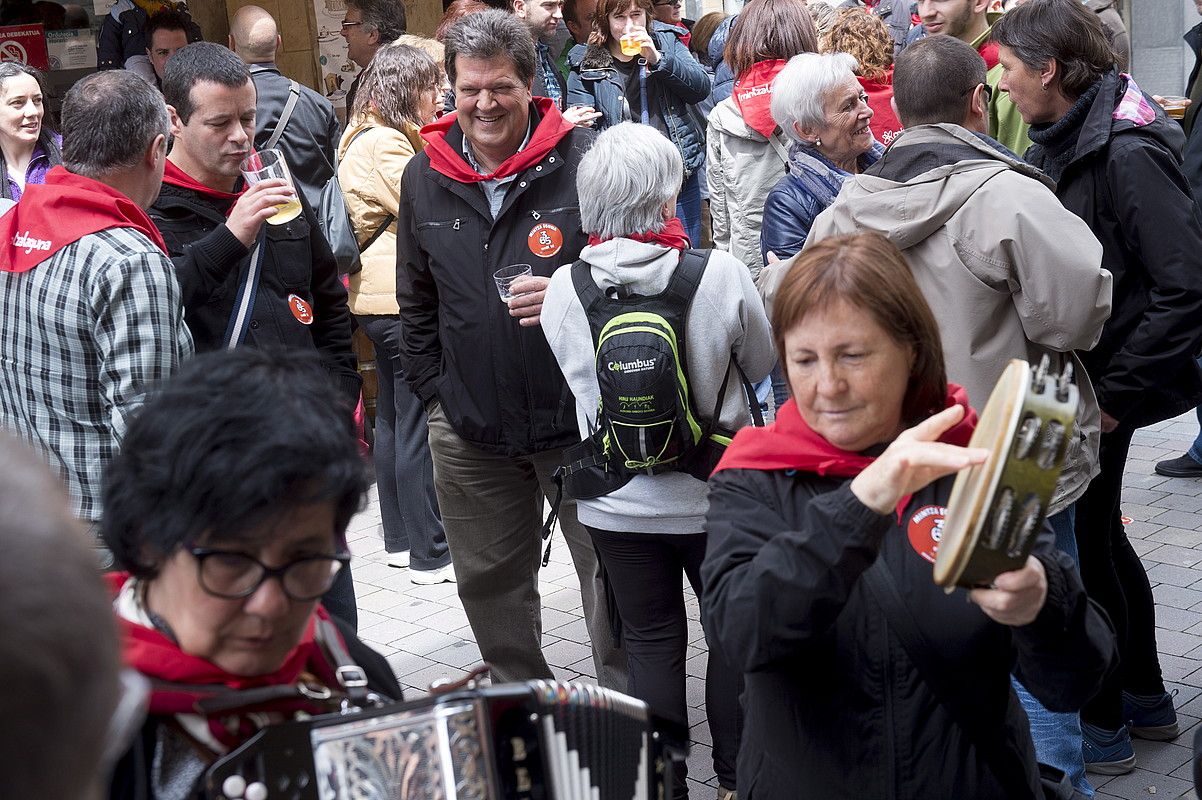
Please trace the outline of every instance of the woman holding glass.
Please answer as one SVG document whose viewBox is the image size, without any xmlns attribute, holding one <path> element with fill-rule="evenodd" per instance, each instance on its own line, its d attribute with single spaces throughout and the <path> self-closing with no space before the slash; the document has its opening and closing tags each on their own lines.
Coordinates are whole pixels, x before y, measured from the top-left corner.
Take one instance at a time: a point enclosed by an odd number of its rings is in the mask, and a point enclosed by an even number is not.
<svg viewBox="0 0 1202 800">
<path fill-rule="evenodd" d="M 27 184 L 42 184 L 46 174 L 53 166 L 61 164 L 61 137 L 45 125 L 44 92 L 41 75 L 34 69 L 17 62 L 0 63 L 0 200 L 19 201 Z"/>
<path fill-rule="evenodd" d="M 742 800 L 806 797 L 838 798 L 889 797 L 1031 800 L 1043 797 L 1028 722 L 1010 685 L 1012 669 L 1047 707 L 1065 711 L 1080 708 L 1115 662 L 1113 631 L 1087 598 L 1071 558 L 1057 550 L 1046 525 L 1023 568 L 998 575 L 991 587 L 947 593 L 931 580 L 934 558 L 955 472 L 984 461 L 988 451 L 966 447 L 976 421 L 963 388 L 947 383 L 937 324 L 901 254 L 887 239 L 875 233 L 826 240 L 805 251 L 786 274 L 775 300 L 772 331 L 793 395 L 769 428 L 744 428 L 735 438 L 710 481 L 702 620 L 716 645 L 744 674 L 744 723 L 737 775 Z M 901 631 L 903 618 L 927 646 L 918 651 Z M 948 695 L 970 712 L 952 710 Z"/>
<path fill-rule="evenodd" d="M 700 242 L 700 169 L 705 157 L 704 130 L 689 106 L 704 101 L 711 91 L 710 77 L 677 36 L 676 28 L 654 20 L 652 0 L 599 0 L 588 45 L 578 45 L 569 53 L 568 106 L 588 106 L 600 114 L 594 126 L 599 131 L 628 120 L 653 126 L 668 137 L 682 155 L 685 176 L 680 188 L 675 215 L 680 219 L 691 242 Z"/>
<path fill-rule="evenodd" d="M 379 49 L 361 78 L 350 121 L 339 145 L 339 179 L 362 252 L 360 271 L 349 276 L 348 306 L 374 345 L 379 386 L 374 454 L 385 547 L 390 565 L 410 568 L 410 579 L 419 585 L 455 581 L 435 494 L 424 407 L 405 381 L 401 364 L 399 309 L 396 296 L 396 231 L 401 177 L 410 158 L 425 147 L 418 130 L 435 119 L 442 106 L 445 79 L 439 66 L 424 52 L 410 45 L 392 44 Z"/>
</svg>

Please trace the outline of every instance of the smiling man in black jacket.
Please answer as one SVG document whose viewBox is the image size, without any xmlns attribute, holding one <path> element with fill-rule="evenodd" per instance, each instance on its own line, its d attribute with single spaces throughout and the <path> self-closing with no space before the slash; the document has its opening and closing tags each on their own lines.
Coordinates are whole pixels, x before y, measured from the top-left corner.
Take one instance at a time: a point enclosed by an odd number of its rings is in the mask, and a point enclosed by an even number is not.
<svg viewBox="0 0 1202 800">
<path fill-rule="evenodd" d="M 552 677 L 541 649 L 541 618 L 538 585 L 540 511 L 565 447 L 578 441 L 572 396 L 538 325 L 543 293 L 554 270 L 573 263 L 585 243 L 575 185 L 577 165 L 593 134 L 566 122 L 552 101 L 530 95 L 537 59 L 528 28 L 512 15 L 494 9 L 463 18 L 445 37 L 449 78 L 455 87 L 456 111 L 424 130 L 428 148 L 411 159 L 402 179 L 398 218 L 398 291 L 406 378 L 427 407 L 438 498 L 461 597 L 483 658 L 493 666 L 494 681 Z M 603 686 L 625 690 L 625 657 L 613 644 L 597 560 L 587 533 L 577 521 L 575 503 L 564 498 L 559 519 L 577 571 L 598 679 Z M 493 279 L 494 271 L 513 264 L 529 265 L 533 274 L 512 284 L 513 299 L 503 303 Z"/>
</svg>

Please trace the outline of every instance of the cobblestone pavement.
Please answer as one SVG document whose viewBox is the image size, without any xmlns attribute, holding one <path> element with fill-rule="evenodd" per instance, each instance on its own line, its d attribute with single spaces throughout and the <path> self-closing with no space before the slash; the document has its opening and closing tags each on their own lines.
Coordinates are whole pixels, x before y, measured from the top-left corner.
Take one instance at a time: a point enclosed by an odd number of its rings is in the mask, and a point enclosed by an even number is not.
<svg viewBox="0 0 1202 800">
<path fill-rule="evenodd" d="M 1132 520 L 1127 532 L 1146 565 L 1157 603 L 1158 642 L 1166 680 L 1175 696 L 1183 733 L 1174 743 L 1135 741 L 1138 768 L 1130 774 L 1109 779 L 1093 778 L 1099 798 L 1197 799 L 1191 788 L 1191 745 L 1202 707 L 1202 480 L 1167 479 L 1153 473 L 1154 462 L 1184 453 L 1199 429 L 1193 413 L 1140 431 L 1134 439 L 1127 467 L 1123 511 Z M 419 587 L 411 583 L 408 570 L 388 567 L 384 560 L 378 503 L 373 492 L 370 504 L 348 527 L 362 638 L 388 658 L 411 699 L 424 693 L 430 682 L 445 676 L 457 676 L 481 659 L 453 583 Z M 557 538 L 549 564 L 541 573 L 545 656 L 559 679 L 594 679 L 578 584 L 562 539 Z M 694 745 L 689 761 L 691 793 L 694 800 L 709 800 L 716 790 L 708 730 L 704 723 L 704 644 L 696 598 L 686 600 L 690 616 L 690 644 L 687 663 L 687 688 Z"/>
</svg>

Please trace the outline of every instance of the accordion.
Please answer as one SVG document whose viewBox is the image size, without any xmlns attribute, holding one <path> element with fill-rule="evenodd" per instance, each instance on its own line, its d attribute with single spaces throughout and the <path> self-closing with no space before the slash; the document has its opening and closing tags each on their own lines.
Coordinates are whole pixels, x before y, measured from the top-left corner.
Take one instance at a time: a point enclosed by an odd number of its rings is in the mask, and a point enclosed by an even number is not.
<svg viewBox="0 0 1202 800">
<path fill-rule="evenodd" d="M 208 800 L 655 800 L 670 796 L 673 778 L 687 754 L 687 730 L 653 717 L 645 702 L 589 684 L 537 681 L 458 690 L 413 702 L 345 711 L 269 726 L 210 767 L 203 781 Z"/>
</svg>

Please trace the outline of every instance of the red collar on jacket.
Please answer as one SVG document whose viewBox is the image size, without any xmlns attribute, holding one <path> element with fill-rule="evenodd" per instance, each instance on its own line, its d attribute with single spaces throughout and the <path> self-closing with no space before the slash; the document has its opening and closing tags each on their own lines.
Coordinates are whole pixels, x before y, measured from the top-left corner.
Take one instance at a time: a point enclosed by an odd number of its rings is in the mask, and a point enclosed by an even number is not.
<svg viewBox="0 0 1202 800">
<path fill-rule="evenodd" d="M 836 447 L 811 429 L 802 417 L 794 400 L 790 399 L 778 412 L 775 422 L 765 427 L 745 427 L 738 432 L 712 474 L 728 469 L 779 470 L 798 470 L 822 476 L 853 478 L 874 461 L 875 457 L 843 450 Z M 966 409 L 963 419 L 940 437 L 940 441 L 961 446 L 967 445 L 977 424 L 977 413 L 969 406 L 967 393 L 961 386 L 949 383 L 944 409 L 958 403 Z M 898 509 L 904 509 L 911 497 L 907 496 L 899 503 Z"/>
<path fill-rule="evenodd" d="M 165 166 L 163 180 L 165 184 L 191 190 L 215 201 L 234 204 L 245 190 L 245 186 L 241 192 L 231 193 L 213 189 L 199 182 L 168 159 Z"/>
<path fill-rule="evenodd" d="M 512 155 L 490 174 L 480 174 L 464 160 L 463 155 L 446 141 L 447 134 L 456 122 L 458 113 L 450 113 L 421 129 L 421 136 L 427 142 L 426 152 L 433 170 L 461 183 L 475 183 L 509 177 L 537 165 L 575 126 L 563 118 L 554 101 L 547 98 L 537 97 L 533 99 L 534 110 L 540 118 L 526 147 Z"/>
<path fill-rule="evenodd" d="M 28 185 L 22 199 L 0 218 L 0 270 L 19 273 L 28 271 L 52 257 L 60 250 L 86 236 L 104 230 L 120 227 L 132 228 L 144 234 L 166 254 L 166 246 L 160 233 L 143 209 L 122 193 L 103 183 L 68 171 L 59 165 L 48 171 L 44 184 Z"/>
<path fill-rule="evenodd" d="M 662 230 L 656 233 L 651 232 L 632 234 L 627 234 L 622 237 L 634 241 L 664 245 L 682 251 L 690 247 L 690 241 L 679 218 L 673 217 L 666 221 Z M 592 234 L 587 241 L 590 246 L 596 245 L 608 240 Z"/>
</svg>

